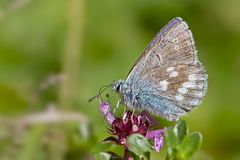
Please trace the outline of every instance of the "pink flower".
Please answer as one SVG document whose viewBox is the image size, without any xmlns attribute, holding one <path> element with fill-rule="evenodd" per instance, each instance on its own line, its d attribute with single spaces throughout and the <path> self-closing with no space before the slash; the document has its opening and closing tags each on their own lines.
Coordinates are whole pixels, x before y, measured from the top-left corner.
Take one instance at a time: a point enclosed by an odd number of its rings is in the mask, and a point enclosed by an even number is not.
<svg viewBox="0 0 240 160">
<path fill-rule="evenodd" d="M 146 136 L 145 137 L 149 139 L 154 140 L 154 147 L 157 152 L 159 152 L 163 145 L 164 141 L 163 135 L 165 131 L 165 129 L 158 129 L 160 130 L 156 130 L 148 132 Z"/>
<path fill-rule="evenodd" d="M 136 115 L 131 112 L 132 111 L 127 111 L 123 116 L 122 118 L 116 118 L 111 125 L 111 128 L 112 134 L 117 136 L 120 144 L 126 145 L 126 139 L 132 134 L 141 134 L 144 136 L 146 135 L 149 127 L 149 122 L 147 118 L 140 115 Z"/>
<path fill-rule="evenodd" d="M 109 104 L 105 102 L 104 103 L 101 99 L 100 101 L 100 110 L 102 113 L 106 121 L 111 125 L 115 119 L 114 115 L 111 113 Z"/>
<path fill-rule="evenodd" d="M 120 145 L 124 145 L 125 149 L 126 155 L 128 155 L 127 144 L 127 138 L 132 134 L 140 134 L 144 136 L 148 139 L 153 141 L 154 143 L 154 147 L 157 152 L 159 152 L 163 145 L 164 139 L 163 135 L 165 131 L 165 129 L 161 129 L 152 131 L 149 129 L 153 126 L 152 125 L 153 118 L 143 112 L 141 114 L 137 115 L 132 112 L 133 111 L 128 111 L 121 117 L 115 117 L 111 111 L 110 109 L 110 105 L 108 103 L 104 102 L 100 99 L 100 110 L 108 124 L 109 124 L 110 128 L 109 130 L 111 134 L 115 136 L 116 137 L 110 137 L 106 139 L 110 141 Z M 126 157 L 124 158 L 132 158 L 130 157 L 124 156 Z"/>
</svg>

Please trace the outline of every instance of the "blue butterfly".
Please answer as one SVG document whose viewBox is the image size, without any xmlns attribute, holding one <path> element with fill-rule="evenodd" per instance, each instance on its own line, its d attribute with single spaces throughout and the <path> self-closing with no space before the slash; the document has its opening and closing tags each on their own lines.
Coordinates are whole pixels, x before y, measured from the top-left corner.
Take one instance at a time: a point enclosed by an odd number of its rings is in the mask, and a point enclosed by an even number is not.
<svg viewBox="0 0 240 160">
<path fill-rule="evenodd" d="M 170 21 L 156 36 L 150 43 L 133 66 L 126 79 L 117 81 L 112 84 L 112 89 L 121 95 L 121 102 L 125 104 L 131 109 L 146 110 L 156 115 L 158 115 L 170 121 L 177 121 L 182 116 L 200 104 L 207 91 L 207 74 L 201 63 L 199 62 L 192 34 L 188 27 L 187 23 L 178 17 Z"/>
</svg>

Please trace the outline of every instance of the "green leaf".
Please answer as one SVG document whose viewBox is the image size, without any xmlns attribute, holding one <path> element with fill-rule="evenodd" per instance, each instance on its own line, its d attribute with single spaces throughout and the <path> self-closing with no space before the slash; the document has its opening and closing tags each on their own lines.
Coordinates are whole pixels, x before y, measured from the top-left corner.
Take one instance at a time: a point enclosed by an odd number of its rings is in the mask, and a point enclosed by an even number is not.
<svg viewBox="0 0 240 160">
<path fill-rule="evenodd" d="M 201 145 L 202 141 L 202 135 L 198 132 L 195 132 L 188 134 L 183 140 L 178 149 L 179 149 L 178 156 L 179 157 L 181 157 L 183 159 L 187 159 L 191 158 L 191 157 L 195 151 L 199 149 Z"/>
<path fill-rule="evenodd" d="M 188 127 L 186 121 L 183 120 L 179 122 L 175 125 L 174 129 L 174 133 L 177 134 L 178 139 L 180 143 L 181 143 L 181 142 L 186 135 L 188 134 Z"/>
<path fill-rule="evenodd" d="M 146 160 L 150 160 L 150 152 L 145 152 L 143 156 L 141 155 L 137 155 L 134 153 L 130 151 L 129 152 L 129 153 L 134 160 Z M 144 156 L 144 159 L 143 158 Z"/>
<path fill-rule="evenodd" d="M 145 155 L 143 156 L 145 156 L 147 160 L 150 160 L 150 152 L 145 152 Z"/>
<path fill-rule="evenodd" d="M 100 153 L 95 155 L 95 158 L 99 160 L 110 160 L 111 156 L 112 155 L 106 152 L 100 152 Z"/>
<path fill-rule="evenodd" d="M 113 152 L 108 151 L 110 152 L 101 152 L 99 153 L 94 155 L 95 159 L 100 160 L 122 160 L 124 159 L 115 153 Z"/>
<path fill-rule="evenodd" d="M 110 152 L 106 152 L 111 155 L 110 160 L 122 160 L 124 159 L 115 153 L 113 152 L 108 151 Z"/>
<path fill-rule="evenodd" d="M 128 148 L 130 151 L 137 155 L 141 157 L 145 155 L 146 152 L 150 152 L 151 150 L 151 146 L 149 142 L 143 135 L 139 134 L 134 134 L 130 136 L 129 136 L 127 140 Z"/>
<path fill-rule="evenodd" d="M 130 151 L 129 152 L 130 156 L 135 160 L 141 160 L 141 158 L 137 155 L 134 153 Z"/>
<path fill-rule="evenodd" d="M 174 133 L 173 128 L 169 128 L 166 133 L 165 136 L 166 141 L 168 148 L 168 156 L 174 156 L 176 154 L 178 145 L 179 144 L 178 139 L 178 138 Z"/>
</svg>

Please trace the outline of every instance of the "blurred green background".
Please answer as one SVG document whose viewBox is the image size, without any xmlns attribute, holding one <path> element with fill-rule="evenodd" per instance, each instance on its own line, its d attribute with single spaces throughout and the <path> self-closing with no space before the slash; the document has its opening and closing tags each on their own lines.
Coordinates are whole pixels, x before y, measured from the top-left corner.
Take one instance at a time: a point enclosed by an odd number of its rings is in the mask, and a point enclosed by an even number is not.
<svg viewBox="0 0 240 160">
<path fill-rule="evenodd" d="M 99 147 L 98 143 L 109 135 L 106 131 L 106 125 L 99 111 L 97 100 L 88 104 L 88 99 L 96 94 L 100 86 L 110 83 L 114 80 L 125 78 L 129 70 L 146 46 L 161 28 L 174 17 L 182 17 L 189 25 L 193 33 L 199 53 L 199 58 L 209 73 L 209 82 L 208 93 L 201 107 L 184 117 L 188 122 L 190 129 L 202 132 L 203 136 L 203 143 L 199 152 L 195 155 L 193 159 L 219 160 L 223 159 L 240 160 L 240 126 L 239 122 L 240 112 L 240 1 L 236 0 L 225 1 L 221 0 L 134 0 L 130 1 L 126 0 L 117 1 L 109 0 L 96 1 L 92 0 L 40 0 L 0 0 L 0 160 L 28 160 L 92 159 L 92 155 L 102 150 L 104 146 Z M 154 153 L 152 159 L 157 159 L 166 155 L 166 145 L 161 153 Z M 121 152 L 120 148 L 114 146 L 110 149 Z"/>
</svg>

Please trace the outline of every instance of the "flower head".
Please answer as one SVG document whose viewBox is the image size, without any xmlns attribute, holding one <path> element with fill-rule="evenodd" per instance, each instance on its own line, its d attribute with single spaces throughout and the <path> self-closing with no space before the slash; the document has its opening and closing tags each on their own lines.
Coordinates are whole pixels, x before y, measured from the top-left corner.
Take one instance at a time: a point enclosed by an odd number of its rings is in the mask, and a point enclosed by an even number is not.
<svg viewBox="0 0 240 160">
<path fill-rule="evenodd" d="M 134 112 L 128 111 L 120 118 L 116 118 L 111 125 L 111 128 L 112 134 L 117 136 L 119 140 L 119 143 L 125 145 L 126 140 L 129 135 L 136 133 L 141 134 L 144 136 L 146 135 L 149 127 L 149 122 L 147 118 L 140 115 L 136 115 L 132 113 Z"/>
<path fill-rule="evenodd" d="M 110 127 L 109 132 L 116 137 L 107 138 L 110 140 L 115 143 L 120 145 L 124 145 L 126 151 L 127 147 L 127 138 L 132 134 L 140 134 L 144 136 L 148 139 L 153 141 L 154 143 L 154 147 L 157 152 L 159 152 L 162 147 L 164 138 L 163 137 L 164 131 L 166 130 L 162 129 L 151 131 L 150 129 L 153 123 L 152 124 L 153 118 L 144 112 L 138 115 L 134 114 L 132 111 L 128 111 L 124 113 L 122 117 L 118 117 L 114 116 L 110 109 L 110 105 L 108 103 L 104 102 L 100 99 L 100 110 L 102 113 L 105 119 L 108 123 Z"/>
</svg>

